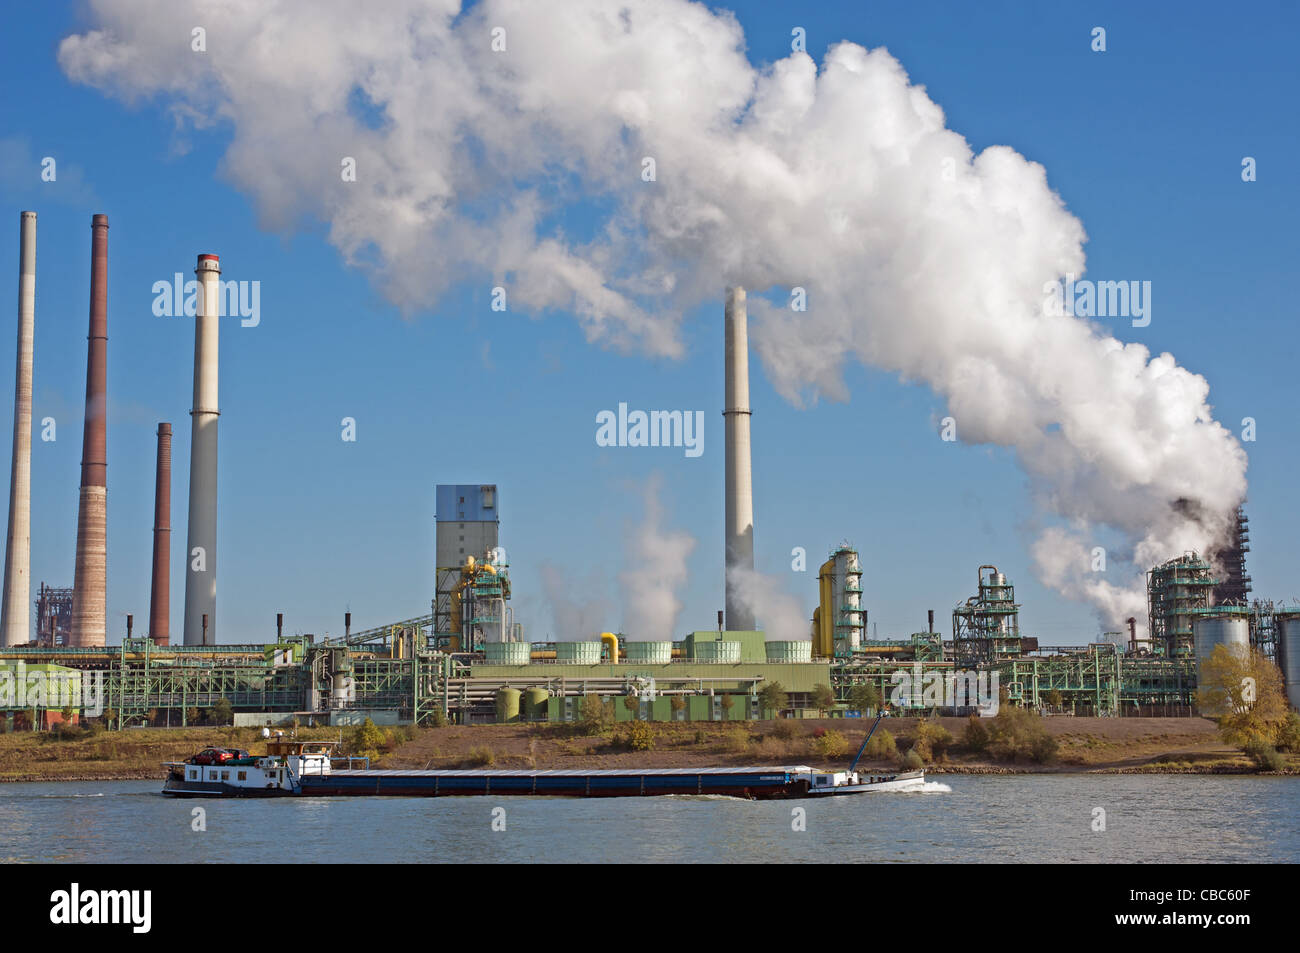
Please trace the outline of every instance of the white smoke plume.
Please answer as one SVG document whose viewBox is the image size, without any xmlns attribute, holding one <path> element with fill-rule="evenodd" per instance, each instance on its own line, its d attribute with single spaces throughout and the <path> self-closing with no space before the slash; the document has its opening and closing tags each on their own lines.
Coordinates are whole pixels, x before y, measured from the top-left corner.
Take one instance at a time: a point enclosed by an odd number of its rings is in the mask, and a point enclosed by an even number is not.
<svg viewBox="0 0 1300 953">
<path fill-rule="evenodd" d="M 619 576 L 622 592 L 624 634 L 638 640 L 674 640 L 679 638 L 675 628 L 683 605 L 677 594 L 688 578 L 687 560 L 696 547 L 697 540 L 685 531 L 667 529 L 664 525 L 664 511 L 661 501 L 662 478 L 654 473 L 647 480 L 643 491 L 644 517 L 627 535 L 625 569 Z"/>
<path fill-rule="evenodd" d="M 578 576 L 568 568 L 563 568 L 543 563 L 539 569 L 546 604 L 549 606 L 553 627 L 552 638 L 556 641 L 588 641 L 598 639 L 601 632 L 608 630 L 609 619 L 613 609 L 612 601 L 599 595 L 606 580 L 593 572 L 585 578 Z"/>
<path fill-rule="evenodd" d="M 811 639 L 811 616 L 801 605 L 798 599 L 783 589 L 779 580 L 754 570 L 732 570 L 736 595 L 740 602 L 754 614 L 756 627 L 764 631 L 766 640 L 789 641 Z"/>
<path fill-rule="evenodd" d="M 96 29 L 64 39 L 58 55 L 66 75 L 130 102 L 154 97 L 173 113 L 180 131 L 221 123 L 232 133 L 222 172 L 257 203 L 263 225 L 283 232 L 319 220 L 347 262 L 364 270 L 392 301 L 410 310 L 428 307 L 450 282 L 471 276 L 507 287 L 513 310 L 572 312 L 593 342 L 670 357 L 681 353 L 680 315 L 733 283 L 749 287 L 755 346 L 778 389 L 791 400 L 848 399 L 841 370 L 852 359 L 927 384 L 947 401 L 961 441 L 1012 447 L 1034 490 L 1044 530 L 1033 551 L 1043 580 L 1094 605 L 1105 624 L 1116 626 L 1141 603 L 1141 569 L 1189 549 L 1206 550 L 1245 491 L 1245 451 L 1211 413 L 1205 379 L 1079 318 L 1044 314 L 1044 286 L 1068 273 L 1085 274 L 1084 229 L 1049 186 L 1044 168 L 999 145 L 976 154 L 888 51 L 840 42 L 819 66 L 801 52 L 759 69 L 747 60 L 741 26 L 732 15 L 682 0 L 486 0 L 463 12 L 456 0 L 394 0 L 363 12 L 350 0 L 319 0 L 309 6 L 253 0 L 90 2 Z M 577 204 L 603 217 L 593 238 L 572 240 L 556 217 Z M 808 312 L 766 306 L 756 293 L 807 288 Z M 1105 531 L 1123 541 L 1102 577 L 1085 557 Z M 206 53 L 190 49 L 194 26 L 206 28 Z M 356 182 L 341 181 L 343 156 L 356 160 Z"/>
</svg>

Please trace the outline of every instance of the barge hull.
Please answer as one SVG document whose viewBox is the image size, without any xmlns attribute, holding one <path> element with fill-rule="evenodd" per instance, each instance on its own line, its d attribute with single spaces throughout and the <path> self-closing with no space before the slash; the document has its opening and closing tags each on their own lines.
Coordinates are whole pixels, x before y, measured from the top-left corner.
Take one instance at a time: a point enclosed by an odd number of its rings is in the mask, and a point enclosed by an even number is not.
<svg viewBox="0 0 1300 953">
<path fill-rule="evenodd" d="M 485 773 L 465 775 L 387 772 L 337 772 L 323 776 L 309 776 L 301 778 L 300 793 L 304 796 L 405 796 L 420 797 L 497 795 L 591 797 L 690 795 L 730 796 L 751 799 L 775 799 L 807 796 L 806 780 L 771 774 L 718 775 L 704 774 L 581 774 L 554 776 L 543 774 L 497 775 Z"/>
</svg>

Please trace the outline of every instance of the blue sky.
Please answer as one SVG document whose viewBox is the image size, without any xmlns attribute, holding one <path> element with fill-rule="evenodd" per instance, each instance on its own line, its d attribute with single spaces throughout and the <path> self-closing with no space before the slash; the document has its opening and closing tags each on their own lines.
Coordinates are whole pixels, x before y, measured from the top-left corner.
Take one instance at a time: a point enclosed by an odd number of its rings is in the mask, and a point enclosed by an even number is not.
<svg viewBox="0 0 1300 953">
<path fill-rule="evenodd" d="M 261 230 L 254 207 L 220 173 L 231 130 L 218 126 L 188 135 L 190 151 L 177 153 L 171 116 L 148 100 L 130 107 L 66 80 L 55 59 L 61 38 L 87 28 L 78 7 L 52 3 L 7 10 L 0 45 L 0 209 L 0 301 L 16 298 L 18 210 L 39 211 L 35 416 L 57 418 L 58 440 L 33 445 L 32 582 L 71 585 L 85 367 L 90 214 L 109 214 L 109 634 L 118 642 L 128 612 L 148 618 L 155 424 L 174 423 L 172 632 L 180 638 L 193 323 L 152 316 L 152 282 L 192 270 L 197 252 L 219 253 L 227 279 L 254 273 L 262 280 L 261 325 L 222 327 L 219 612 L 221 642 L 266 641 L 281 610 L 291 631 L 340 632 L 345 608 L 361 628 L 427 612 L 433 586 L 434 484 L 496 482 L 520 620 L 530 638 L 590 636 L 554 632 L 539 570 L 549 564 L 567 574 L 572 601 L 608 600 L 614 629 L 627 527 L 641 517 L 641 485 L 660 473 L 668 523 L 697 537 L 678 632 L 712 626 L 722 589 L 722 298 L 688 316 L 682 360 L 653 359 L 591 346 L 568 317 L 492 313 L 487 276 L 471 276 L 426 311 L 405 318 L 342 261 L 317 221 L 284 235 Z M 1046 167 L 1050 183 L 1088 231 L 1089 275 L 1151 279 L 1159 315 L 1148 328 L 1114 327 L 1209 379 L 1216 416 L 1236 433 L 1246 415 L 1259 427 L 1250 454 L 1251 571 L 1257 596 L 1300 597 L 1292 476 L 1300 464 L 1293 271 L 1297 253 L 1295 6 L 1265 3 L 1234 14 L 1217 5 L 1035 4 L 786 4 L 732 3 L 756 65 L 787 55 L 792 25 L 805 27 L 814 58 L 839 39 L 889 48 L 976 150 L 1004 143 Z M 922 629 L 930 607 L 946 631 L 952 606 L 973 592 L 977 565 L 994 562 L 1016 582 L 1024 631 L 1049 645 L 1085 642 L 1098 630 L 1091 612 L 1036 583 L 1029 568 L 1026 481 L 1007 450 L 942 443 L 935 432 L 944 404 L 926 389 L 857 365 L 847 371 L 851 401 L 795 409 L 774 392 L 754 356 L 752 387 L 757 568 L 780 578 L 812 613 L 816 563 L 842 539 L 861 549 L 867 606 L 882 638 Z M 705 454 L 692 460 L 677 449 L 607 449 L 595 445 L 595 415 L 624 401 L 632 408 L 705 410 Z M 12 351 L 0 352 L 0 442 L 8 447 Z M 39 157 L 57 156 L 60 182 L 40 183 Z M 812 572 L 790 572 L 791 548 L 806 547 Z M 1241 182 L 1241 158 L 1257 157 L 1258 182 Z M 1107 28 L 1107 53 L 1089 50 L 1089 31 Z M 340 441 L 342 417 L 357 419 L 357 442 Z M 14 324 L 9 310 L 0 342 L 10 348 Z"/>
</svg>

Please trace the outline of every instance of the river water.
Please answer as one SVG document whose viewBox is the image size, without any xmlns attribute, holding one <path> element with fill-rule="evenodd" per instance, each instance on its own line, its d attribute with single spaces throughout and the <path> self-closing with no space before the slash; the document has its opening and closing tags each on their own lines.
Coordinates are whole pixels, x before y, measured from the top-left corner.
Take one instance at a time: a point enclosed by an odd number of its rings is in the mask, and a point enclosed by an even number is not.
<svg viewBox="0 0 1300 953">
<path fill-rule="evenodd" d="M 163 798 L 160 781 L 0 783 L 0 861 L 96 863 L 421 862 L 964 862 L 1295 862 L 1300 860 L 1300 778 L 1197 776 L 1014 775 L 937 777 L 925 793 L 868 795 L 820 800 L 750 802 L 726 798 L 657 798 L 581 799 L 468 797 L 431 799 L 365 798 L 194 801 Z"/>
</svg>

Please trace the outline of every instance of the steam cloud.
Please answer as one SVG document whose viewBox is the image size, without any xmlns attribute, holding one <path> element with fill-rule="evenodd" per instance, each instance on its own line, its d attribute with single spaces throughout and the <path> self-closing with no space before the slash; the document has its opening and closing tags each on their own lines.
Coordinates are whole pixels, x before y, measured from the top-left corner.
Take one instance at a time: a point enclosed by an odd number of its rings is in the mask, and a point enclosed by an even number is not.
<svg viewBox="0 0 1300 953">
<path fill-rule="evenodd" d="M 1212 417 L 1205 379 L 1081 319 L 1043 313 L 1044 285 L 1069 273 L 1084 275 L 1084 229 L 1049 187 L 1043 167 L 1000 145 L 976 154 L 889 53 L 840 42 L 819 67 L 800 52 L 758 70 L 749 63 L 735 17 L 683 0 L 488 0 L 463 13 L 455 0 L 393 1 L 366 15 L 349 0 L 325 0 L 302 7 L 252 0 L 91 2 L 99 28 L 64 39 L 58 55 L 67 76 L 128 101 L 159 96 L 180 130 L 225 123 L 233 133 L 222 171 L 255 201 L 264 226 L 281 231 L 322 220 L 334 245 L 398 306 L 421 309 L 463 275 L 489 276 L 509 289 L 514 309 L 571 311 L 594 343 L 670 356 L 681 354 L 680 315 L 735 282 L 751 289 L 752 338 L 771 380 L 793 402 L 848 398 L 841 371 L 849 358 L 925 383 L 946 400 L 962 441 L 1012 447 L 1030 482 L 1042 517 L 1033 555 L 1043 581 L 1094 606 L 1107 626 L 1142 611 L 1141 569 L 1188 549 L 1206 550 L 1226 529 L 1225 515 L 1244 497 L 1246 454 Z M 586 241 L 569 238 L 554 216 L 593 197 L 604 226 Z M 810 310 L 799 314 L 765 305 L 754 292 L 806 287 Z M 1107 528 L 1123 541 L 1105 575 L 1093 573 L 1089 554 Z M 189 49 L 193 26 L 206 26 L 207 53 Z M 340 181 L 343 156 L 356 158 L 357 182 Z M 655 159 L 656 181 L 642 181 L 643 157 Z M 503 28 L 506 50 L 491 49 L 495 28 Z"/>
<path fill-rule="evenodd" d="M 683 605 L 676 594 L 688 578 L 686 561 L 695 548 L 697 540 L 685 531 L 667 529 L 664 525 L 664 512 L 660 499 L 663 480 L 655 473 L 647 481 L 643 492 L 644 518 L 628 535 L 626 543 L 627 567 L 620 575 L 624 609 L 623 632 L 631 638 L 642 640 L 672 640 L 676 638 L 676 623 Z"/>
</svg>

